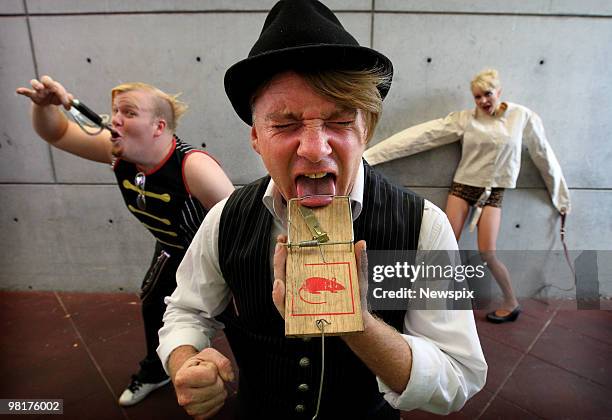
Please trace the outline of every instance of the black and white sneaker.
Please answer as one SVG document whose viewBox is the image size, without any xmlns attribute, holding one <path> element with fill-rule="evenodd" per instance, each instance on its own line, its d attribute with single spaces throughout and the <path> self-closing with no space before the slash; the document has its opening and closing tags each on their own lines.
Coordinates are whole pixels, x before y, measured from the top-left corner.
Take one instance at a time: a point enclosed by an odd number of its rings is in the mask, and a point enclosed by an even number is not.
<svg viewBox="0 0 612 420">
<path fill-rule="evenodd" d="M 142 400 L 155 390 L 169 383 L 171 378 L 167 378 L 157 383 L 144 383 L 139 380 L 137 375 L 132 375 L 132 379 L 131 382 L 121 395 L 118 401 L 119 405 L 124 406 L 130 406 L 136 404 Z"/>
</svg>

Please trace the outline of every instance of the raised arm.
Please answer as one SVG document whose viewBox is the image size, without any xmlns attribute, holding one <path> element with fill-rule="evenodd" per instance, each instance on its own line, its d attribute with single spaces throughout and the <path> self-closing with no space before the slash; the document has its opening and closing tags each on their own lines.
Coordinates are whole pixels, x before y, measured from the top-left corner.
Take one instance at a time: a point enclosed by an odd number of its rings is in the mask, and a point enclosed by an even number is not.
<svg viewBox="0 0 612 420">
<path fill-rule="evenodd" d="M 17 93 L 27 97 L 32 101 L 31 111 L 32 125 L 37 134 L 44 140 L 55 147 L 86 159 L 104 163 L 112 163 L 110 133 L 104 131 L 94 136 L 84 133 L 77 124 L 68 120 L 57 106 L 63 106 L 66 110 L 70 109 L 73 96 L 58 82 L 48 76 L 44 76 L 39 80 L 34 79 L 30 81 L 31 88 L 21 87 L 16 90 Z"/>
<path fill-rule="evenodd" d="M 366 150 L 364 154 L 364 158 L 369 164 L 374 165 L 414 154 L 447 144 L 460 140 L 463 135 L 464 120 L 468 111 L 454 112 L 443 118 L 434 120 L 410 127 L 397 133 Z"/>
<path fill-rule="evenodd" d="M 543 125 L 541 119 L 536 113 L 532 112 L 527 121 L 523 134 L 523 139 L 528 149 L 530 155 L 534 163 L 540 172 L 551 197 L 554 206 L 561 214 L 568 214 L 571 209 L 569 190 L 558 161 L 546 137 Z"/>
</svg>

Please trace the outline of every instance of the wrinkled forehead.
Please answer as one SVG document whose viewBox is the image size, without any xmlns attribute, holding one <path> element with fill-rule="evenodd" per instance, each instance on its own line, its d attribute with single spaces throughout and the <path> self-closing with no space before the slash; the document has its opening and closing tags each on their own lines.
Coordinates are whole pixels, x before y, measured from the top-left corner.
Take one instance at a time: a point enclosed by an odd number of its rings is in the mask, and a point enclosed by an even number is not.
<svg viewBox="0 0 612 420">
<path fill-rule="evenodd" d="M 320 118 L 325 119 L 348 114 L 354 115 L 358 112 L 354 109 L 350 109 L 319 93 L 313 88 L 305 77 L 293 72 L 285 72 L 276 75 L 258 89 L 252 100 L 252 110 L 267 120 L 273 118 L 291 117 L 296 119 L 313 118 Z"/>
</svg>

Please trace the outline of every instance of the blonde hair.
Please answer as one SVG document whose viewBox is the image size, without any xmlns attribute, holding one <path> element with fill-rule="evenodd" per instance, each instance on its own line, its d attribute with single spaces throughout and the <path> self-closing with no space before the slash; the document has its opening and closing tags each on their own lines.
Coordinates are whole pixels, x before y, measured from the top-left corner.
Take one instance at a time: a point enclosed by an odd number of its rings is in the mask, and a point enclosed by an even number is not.
<svg viewBox="0 0 612 420">
<path fill-rule="evenodd" d="M 499 89 L 501 86 L 498 71 L 494 69 L 485 69 L 476 75 L 472 80 L 470 84 L 471 89 L 473 90 L 477 88 L 484 91 L 487 90 Z"/>
<path fill-rule="evenodd" d="M 390 85 L 392 75 L 385 73 L 382 69 L 375 68 L 362 70 L 345 70 L 295 71 L 303 77 L 316 93 L 347 109 L 361 110 L 364 115 L 366 134 L 366 143 L 370 141 L 382 113 L 382 98 L 378 88 Z M 272 79 L 262 83 L 251 98 L 251 105 L 252 109 L 258 96 L 269 84 Z"/>
<path fill-rule="evenodd" d="M 151 85 L 140 82 L 122 83 L 111 90 L 111 99 L 114 101 L 116 95 L 122 93 L 133 91 L 142 91 L 150 93 L 152 96 L 153 107 L 152 111 L 155 117 L 161 118 L 165 120 L 168 128 L 171 132 L 175 131 L 179 120 L 189 107 L 183 102 L 177 99 L 181 94 L 170 95 Z"/>
<path fill-rule="evenodd" d="M 309 84 L 317 93 L 343 107 L 363 111 L 366 131 L 366 143 L 370 141 L 382 113 L 382 99 L 378 86 L 388 86 L 391 82 L 391 75 L 385 73 L 378 68 L 361 70 L 334 70 L 304 73 L 304 77 Z"/>
</svg>

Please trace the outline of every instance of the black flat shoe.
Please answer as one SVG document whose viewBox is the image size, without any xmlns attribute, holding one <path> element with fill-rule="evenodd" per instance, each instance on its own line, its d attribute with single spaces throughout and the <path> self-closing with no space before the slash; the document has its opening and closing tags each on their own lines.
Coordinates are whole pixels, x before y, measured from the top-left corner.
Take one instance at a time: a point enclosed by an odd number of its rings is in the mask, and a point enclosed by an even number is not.
<svg viewBox="0 0 612 420">
<path fill-rule="evenodd" d="M 495 323 L 514 322 L 518 317 L 521 311 L 520 305 L 519 305 L 507 315 L 501 316 L 496 315 L 496 311 L 491 312 L 486 315 L 487 320 L 490 322 Z"/>
</svg>

